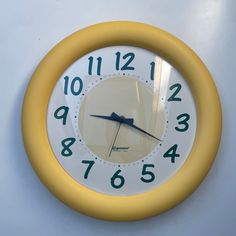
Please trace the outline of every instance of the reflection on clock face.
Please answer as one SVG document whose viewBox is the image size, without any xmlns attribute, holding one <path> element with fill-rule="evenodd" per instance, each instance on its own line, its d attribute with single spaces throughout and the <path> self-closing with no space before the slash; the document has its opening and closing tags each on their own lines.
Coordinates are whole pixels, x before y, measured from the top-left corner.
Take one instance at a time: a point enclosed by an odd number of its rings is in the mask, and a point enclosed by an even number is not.
<svg viewBox="0 0 236 236">
<path fill-rule="evenodd" d="M 52 149 L 57 160 L 65 171 L 79 183 L 97 192 L 114 195 L 129 195 L 146 192 L 161 185 L 175 174 L 181 167 L 187 159 L 194 141 L 197 119 L 193 97 L 191 91 L 183 77 L 179 74 L 177 70 L 162 58 L 147 50 L 140 48 L 128 46 L 114 46 L 99 49 L 83 56 L 74 63 L 62 74 L 54 88 L 49 103 L 47 117 L 47 124 L 48 136 Z"/>
</svg>

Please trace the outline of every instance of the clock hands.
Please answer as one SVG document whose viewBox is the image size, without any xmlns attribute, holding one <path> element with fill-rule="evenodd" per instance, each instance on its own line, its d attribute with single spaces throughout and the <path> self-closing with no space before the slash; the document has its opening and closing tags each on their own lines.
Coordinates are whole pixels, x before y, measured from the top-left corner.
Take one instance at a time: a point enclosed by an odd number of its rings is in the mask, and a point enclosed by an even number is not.
<svg viewBox="0 0 236 236">
<path fill-rule="evenodd" d="M 115 113 L 114 112 L 114 116 L 118 118 L 116 119 L 121 119 L 121 123 L 123 123 L 133 128 L 138 130 L 143 133 L 159 141 L 163 141 L 158 138 L 149 133 L 142 129 L 138 127 L 132 123 L 128 120 L 124 119 Z"/>
<path fill-rule="evenodd" d="M 114 145 L 118 135 L 120 128 L 121 124 L 125 122 L 123 121 L 126 121 L 132 124 L 134 120 L 131 118 L 125 118 L 122 116 L 118 116 L 117 114 L 113 112 L 110 116 L 96 115 L 90 115 L 90 116 L 99 118 L 108 120 L 118 122 L 119 124 L 115 134 L 115 136 L 109 149 L 109 151 L 107 155 L 107 157 L 108 159 L 111 155 L 113 148 Z"/>
<path fill-rule="evenodd" d="M 142 129 L 133 124 L 133 121 L 135 121 L 131 118 L 126 118 L 122 116 L 120 116 L 114 112 L 111 112 L 113 113 L 109 116 L 95 115 L 89 115 L 95 117 L 109 120 L 119 122 L 121 124 L 125 124 L 145 134 L 159 141 L 163 141 L 162 140 L 156 137 Z"/>
</svg>

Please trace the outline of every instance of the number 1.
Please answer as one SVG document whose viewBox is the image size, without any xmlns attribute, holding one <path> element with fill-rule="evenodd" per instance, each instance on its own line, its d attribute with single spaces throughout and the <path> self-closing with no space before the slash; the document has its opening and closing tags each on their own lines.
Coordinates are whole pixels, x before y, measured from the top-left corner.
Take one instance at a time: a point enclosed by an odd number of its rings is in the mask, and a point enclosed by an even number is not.
<svg viewBox="0 0 236 236">
<path fill-rule="evenodd" d="M 154 80 L 155 66 L 155 62 L 151 62 L 150 64 L 151 68 L 150 73 L 150 79 L 153 80 Z"/>
</svg>

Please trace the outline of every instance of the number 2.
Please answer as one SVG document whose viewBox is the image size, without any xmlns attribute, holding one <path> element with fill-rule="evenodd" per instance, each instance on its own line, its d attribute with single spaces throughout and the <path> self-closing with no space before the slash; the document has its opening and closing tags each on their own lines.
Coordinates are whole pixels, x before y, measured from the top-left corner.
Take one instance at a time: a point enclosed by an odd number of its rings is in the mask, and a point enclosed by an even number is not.
<svg viewBox="0 0 236 236">
<path fill-rule="evenodd" d="M 181 89 L 182 88 L 181 84 L 177 83 L 175 84 L 172 85 L 172 87 L 171 85 L 169 89 L 172 90 L 174 90 L 173 94 L 168 98 L 168 101 L 179 101 L 183 100 L 179 97 L 177 97 L 177 96 Z"/>
</svg>

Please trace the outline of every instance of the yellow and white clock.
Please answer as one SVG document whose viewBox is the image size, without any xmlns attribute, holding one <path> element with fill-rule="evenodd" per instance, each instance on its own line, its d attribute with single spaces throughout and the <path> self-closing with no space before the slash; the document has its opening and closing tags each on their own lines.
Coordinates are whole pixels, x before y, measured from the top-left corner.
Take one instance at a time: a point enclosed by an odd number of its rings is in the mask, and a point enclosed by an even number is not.
<svg viewBox="0 0 236 236">
<path fill-rule="evenodd" d="M 108 22 L 89 27 L 71 35 L 54 47 L 42 61 L 36 70 L 30 82 L 25 96 L 22 115 L 23 136 L 26 149 L 33 167 L 42 181 L 55 196 L 71 207 L 83 213 L 97 218 L 109 220 L 138 220 L 158 214 L 173 207 L 185 199 L 201 182 L 207 173 L 216 155 L 221 135 L 221 109 L 216 87 L 206 67 L 191 49 L 175 37 L 155 27 L 135 22 Z"/>
</svg>

